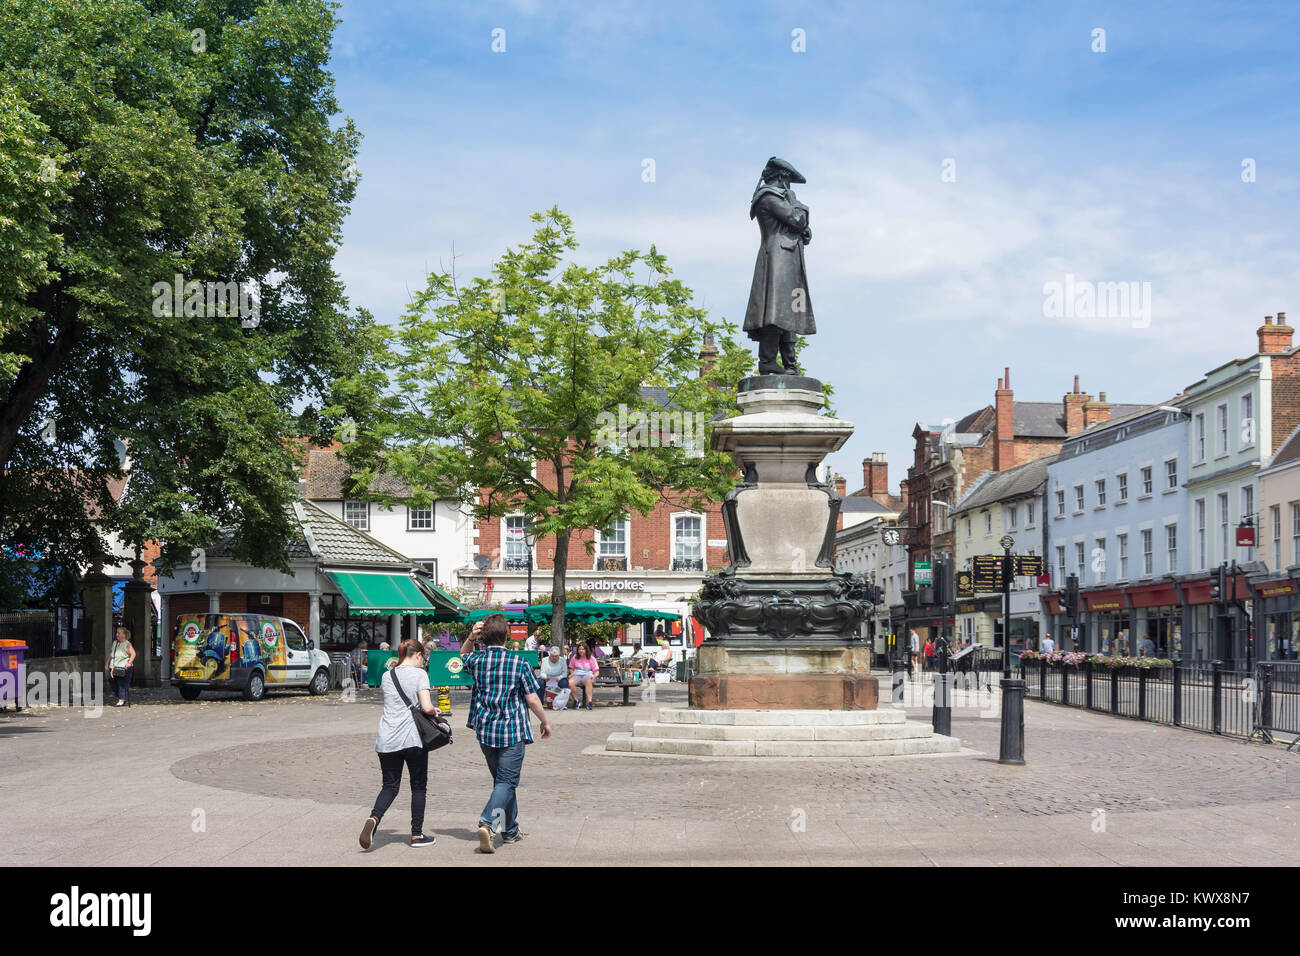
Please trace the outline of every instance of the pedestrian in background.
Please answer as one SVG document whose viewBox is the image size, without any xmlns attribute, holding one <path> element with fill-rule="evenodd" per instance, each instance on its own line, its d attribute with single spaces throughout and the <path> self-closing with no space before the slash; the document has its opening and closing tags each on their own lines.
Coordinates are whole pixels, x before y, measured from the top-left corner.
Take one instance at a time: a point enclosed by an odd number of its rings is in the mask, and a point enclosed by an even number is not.
<svg viewBox="0 0 1300 956">
<path fill-rule="evenodd" d="M 106 670 L 109 676 L 110 684 L 117 698 L 116 706 L 126 706 L 128 698 L 136 652 L 130 639 L 132 635 L 130 629 L 125 626 L 118 626 L 114 633 L 114 642 L 106 659 Z"/>
<path fill-rule="evenodd" d="M 408 639 L 399 644 L 398 663 L 381 677 L 380 684 L 383 694 L 383 706 L 375 746 L 381 768 L 382 787 L 360 836 L 360 845 L 364 850 L 370 847 L 374 832 L 399 791 L 403 764 L 407 767 L 411 791 L 411 828 L 410 845 L 414 847 L 433 846 L 437 840 L 422 833 L 426 801 L 428 753 L 423 747 L 413 714 L 393 682 L 400 681 L 407 698 L 417 702 L 423 713 L 435 716 L 441 713 L 432 700 L 424 648 L 418 640 Z"/>
<path fill-rule="evenodd" d="M 519 842 L 524 836 L 519 827 L 516 789 L 520 781 L 526 745 L 533 742 L 529 711 L 538 716 L 542 740 L 551 737 L 551 727 L 538 695 L 538 684 L 532 670 L 519 655 L 510 653 L 505 647 L 508 630 L 504 615 L 492 614 L 483 619 L 461 647 L 465 667 L 474 680 L 474 700 L 468 726 L 475 731 L 494 785 L 478 821 L 477 830 L 480 852 L 495 853 L 493 842 L 494 826 L 499 829 L 503 845 Z M 485 646 L 480 650 L 476 639 L 480 637 Z"/>
</svg>

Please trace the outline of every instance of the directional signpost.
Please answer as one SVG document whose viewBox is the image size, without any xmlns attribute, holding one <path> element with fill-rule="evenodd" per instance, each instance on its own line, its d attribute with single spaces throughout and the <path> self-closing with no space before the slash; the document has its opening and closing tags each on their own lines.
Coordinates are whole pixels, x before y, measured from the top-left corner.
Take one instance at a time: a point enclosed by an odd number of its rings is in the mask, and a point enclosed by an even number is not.
<svg viewBox="0 0 1300 956">
<path fill-rule="evenodd" d="M 1021 560 L 1032 561 L 1034 556 L 1014 556 L 1011 551 L 1016 541 L 1009 535 L 1004 535 L 999 542 L 1003 549 L 1003 555 L 998 559 L 1001 587 L 1003 594 L 1003 676 L 1000 684 L 1002 692 L 1000 748 L 999 764 L 1024 764 L 1024 680 L 1011 677 L 1010 644 L 1010 600 L 1011 582 L 1019 570 L 1017 566 Z M 1042 558 L 1036 558 L 1040 566 Z"/>
</svg>

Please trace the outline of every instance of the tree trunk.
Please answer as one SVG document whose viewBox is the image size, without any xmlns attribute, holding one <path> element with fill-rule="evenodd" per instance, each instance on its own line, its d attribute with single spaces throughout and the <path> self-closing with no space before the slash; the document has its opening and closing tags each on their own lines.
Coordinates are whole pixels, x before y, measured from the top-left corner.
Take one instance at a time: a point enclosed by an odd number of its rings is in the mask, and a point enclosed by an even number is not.
<svg viewBox="0 0 1300 956">
<path fill-rule="evenodd" d="M 567 565 L 567 556 L 570 532 L 566 530 L 556 534 L 556 554 L 553 567 L 552 600 L 553 607 L 551 625 L 552 644 L 563 649 L 565 638 L 565 601 Z"/>
<path fill-rule="evenodd" d="M 0 470 L 8 465 L 20 430 L 27 420 L 32 410 L 47 390 L 51 379 L 69 357 L 80 338 L 81 326 L 77 323 L 74 308 L 55 304 L 57 291 L 46 285 L 37 294 L 36 299 L 45 316 L 58 315 L 59 321 L 52 342 L 38 341 L 32 360 L 23 365 L 0 402 Z"/>
</svg>

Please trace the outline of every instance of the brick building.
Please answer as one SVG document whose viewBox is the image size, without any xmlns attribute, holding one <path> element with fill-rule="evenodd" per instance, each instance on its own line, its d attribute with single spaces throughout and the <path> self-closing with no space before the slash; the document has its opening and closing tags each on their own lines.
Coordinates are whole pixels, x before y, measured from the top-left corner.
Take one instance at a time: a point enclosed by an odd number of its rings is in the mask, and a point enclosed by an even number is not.
<svg viewBox="0 0 1300 956">
<path fill-rule="evenodd" d="M 907 524 L 915 529 L 910 537 L 906 607 L 922 638 L 938 620 L 930 610 L 916 605 L 914 564 L 954 555 L 952 509 L 963 493 L 987 472 L 1007 470 L 1059 451 L 1063 440 L 1093 425 L 1141 409 L 1141 405 L 1108 403 L 1105 391 L 1095 397 L 1081 391 L 1077 374 L 1071 391 L 1055 402 L 1015 401 L 1008 367 L 997 381 L 993 403 L 937 428 L 920 422 L 913 431 L 914 459 L 905 484 Z"/>
</svg>

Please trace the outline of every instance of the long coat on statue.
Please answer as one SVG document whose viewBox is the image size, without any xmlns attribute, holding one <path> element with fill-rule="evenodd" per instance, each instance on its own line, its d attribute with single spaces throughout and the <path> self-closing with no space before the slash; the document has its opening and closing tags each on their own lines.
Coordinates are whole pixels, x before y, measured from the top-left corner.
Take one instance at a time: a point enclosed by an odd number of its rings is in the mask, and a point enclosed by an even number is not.
<svg viewBox="0 0 1300 956">
<path fill-rule="evenodd" d="M 761 238 L 743 329 L 754 340 L 760 339 L 762 328 L 773 327 L 799 335 L 810 335 L 817 332 L 809 295 L 803 248 L 811 239 L 808 207 L 797 200 L 793 191 L 760 182 L 751 202 L 750 215 L 758 220 Z"/>
</svg>

